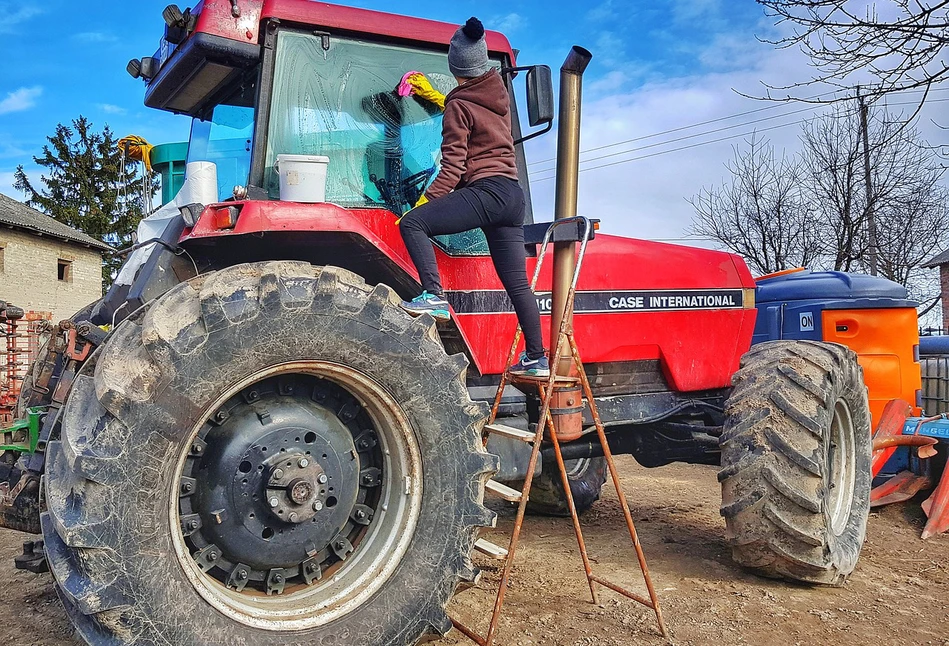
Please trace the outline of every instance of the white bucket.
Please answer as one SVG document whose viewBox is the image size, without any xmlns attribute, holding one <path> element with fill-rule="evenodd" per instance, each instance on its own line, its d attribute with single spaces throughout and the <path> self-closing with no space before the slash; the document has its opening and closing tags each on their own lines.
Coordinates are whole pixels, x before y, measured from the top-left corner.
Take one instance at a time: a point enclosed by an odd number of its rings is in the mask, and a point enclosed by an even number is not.
<svg viewBox="0 0 949 646">
<path fill-rule="evenodd" d="M 286 154 L 278 154 L 276 168 L 279 174 L 280 192 L 280 200 L 285 201 L 305 203 L 316 203 L 325 202 L 325 195 L 327 172 L 329 158 L 325 156 Z"/>
</svg>

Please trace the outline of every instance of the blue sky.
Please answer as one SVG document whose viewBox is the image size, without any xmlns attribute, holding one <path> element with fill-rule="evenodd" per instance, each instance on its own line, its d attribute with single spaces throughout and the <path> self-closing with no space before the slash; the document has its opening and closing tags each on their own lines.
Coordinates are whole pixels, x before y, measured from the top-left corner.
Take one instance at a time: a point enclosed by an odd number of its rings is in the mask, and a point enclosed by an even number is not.
<svg viewBox="0 0 949 646">
<path fill-rule="evenodd" d="M 523 63 L 547 63 L 556 71 L 570 46 L 579 43 L 595 54 L 585 78 L 583 148 L 599 147 L 762 107 L 762 103 L 739 96 L 732 88 L 748 93 L 761 92 L 761 81 L 780 84 L 808 76 L 806 60 L 796 51 L 779 51 L 755 39 L 774 29 L 753 0 L 592 0 L 585 2 L 526 0 L 422 0 L 397 4 L 373 0 L 358 0 L 347 4 L 373 9 L 383 9 L 456 23 L 476 14 L 490 27 L 506 32 Z M 32 160 L 56 125 L 84 114 L 97 126 L 108 123 L 118 136 L 135 132 L 155 144 L 188 139 L 189 119 L 143 108 L 143 84 L 125 73 L 126 61 L 153 53 L 164 30 L 160 12 L 167 2 L 148 0 L 102 2 L 54 0 L 0 0 L 0 191 L 21 198 L 11 187 L 13 170 L 22 162 L 33 175 Z M 693 212 L 686 200 L 706 185 L 721 182 L 736 139 L 591 171 L 581 175 L 580 212 L 603 219 L 605 230 L 641 237 L 664 239 L 682 236 Z M 535 211 L 542 217 L 552 209 L 553 182 L 545 179 L 543 160 L 552 157 L 557 138 L 552 134 L 529 144 Z M 796 127 L 770 132 L 777 145 L 794 145 Z"/>
</svg>

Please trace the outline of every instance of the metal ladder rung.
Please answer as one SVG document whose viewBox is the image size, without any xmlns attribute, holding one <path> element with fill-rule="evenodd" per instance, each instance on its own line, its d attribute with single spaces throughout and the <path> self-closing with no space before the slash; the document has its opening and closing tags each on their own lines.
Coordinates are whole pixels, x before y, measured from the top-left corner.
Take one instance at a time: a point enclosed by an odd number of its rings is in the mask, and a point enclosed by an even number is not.
<svg viewBox="0 0 949 646">
<path fill-rule="evenodd" d="M 519 502 L 522 497 L 522 492 L 507 486 L 499 482 L 492 480 L 487 480 L 485 487 L 486 493 L 491 493 L 505 500 L 512 502 Z"/>
<path fill-rule="evenodd" d="M 508 550 L 482 538 L 480 538 L 475 541 L 474 549 L 494 559 L 503 560 L 507 558 L 508 554 Z"/>
<path fill-rule="evenodd" d="M 496 423 L 485 425 L 484 430 L 488 432 L 516 440 L 530 443 L 534 442 L 536 438 L 536 434 L 532 432 Z"/>
</svg>

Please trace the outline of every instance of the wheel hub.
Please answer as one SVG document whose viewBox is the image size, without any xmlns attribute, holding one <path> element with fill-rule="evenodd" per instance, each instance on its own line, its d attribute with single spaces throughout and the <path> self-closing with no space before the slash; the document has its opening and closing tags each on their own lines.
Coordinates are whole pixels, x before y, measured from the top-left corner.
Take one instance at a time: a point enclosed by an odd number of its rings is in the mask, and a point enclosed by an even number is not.
<svg viewBox="0 0 949 646">
<path fill-rule="evenodd" d="M 213 413 L 193 445 L 178 488 L 181 529 L 199 567 L 229 587 L 242 590 L 247 586 L 273 594 L 282 594 L 288 585 L 315 583 L 352 556 L 373 520 L 382 482 L 382 454 L 370 419 L 357 400 L 335 383 L 299 375 L 290 381 L 271 379 L 248 388 Z"/>
<path fill-rule="evenodd" d="M 266 494 L 271 516 L 277 520 L 298 524 L 313 519 L 318 512 L 326 508 L 327 490 L 329 478 L 323 466 L 315 459 L 298 450 L 273 457 L 269 462 Z"/>
</svg>

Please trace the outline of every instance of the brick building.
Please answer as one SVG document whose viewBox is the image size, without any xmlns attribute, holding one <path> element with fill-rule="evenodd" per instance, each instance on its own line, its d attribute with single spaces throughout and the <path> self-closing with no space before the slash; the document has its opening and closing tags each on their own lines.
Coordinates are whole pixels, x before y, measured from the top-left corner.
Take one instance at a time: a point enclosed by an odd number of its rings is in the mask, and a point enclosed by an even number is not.
<svg viewBox="0 0 949 646">
<path fill-rule="evenodd" d="M 110 248 L 106 245 L 66 225 L 7 196 L 0 194 L 0 298 L 26 310 L 53 312 L 53 321 L 67 318 L 86 305 L 102 296 L 102 253 Z"/>
</svg>

